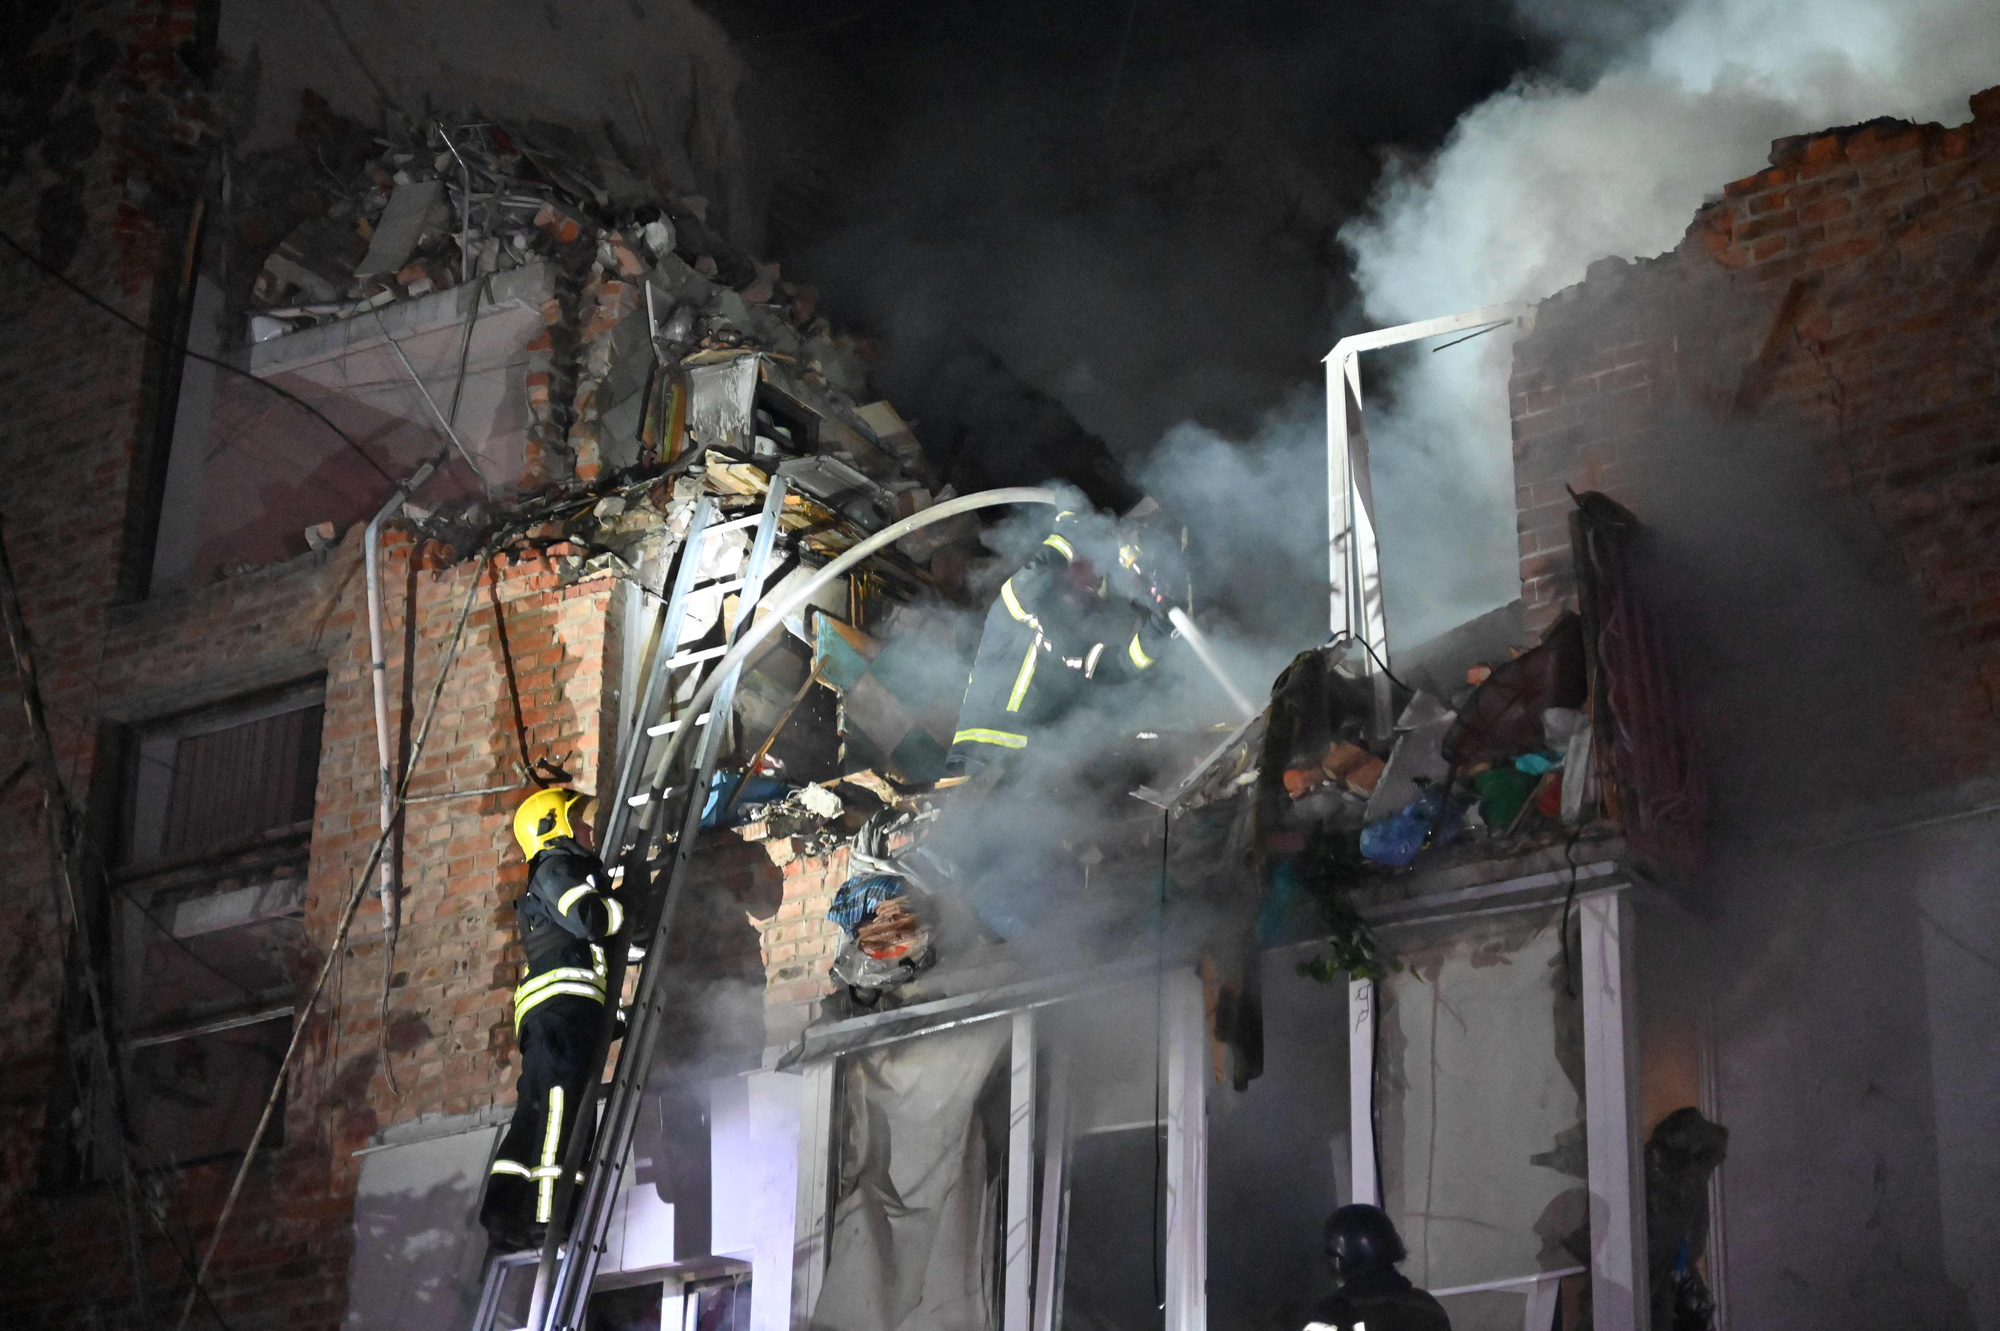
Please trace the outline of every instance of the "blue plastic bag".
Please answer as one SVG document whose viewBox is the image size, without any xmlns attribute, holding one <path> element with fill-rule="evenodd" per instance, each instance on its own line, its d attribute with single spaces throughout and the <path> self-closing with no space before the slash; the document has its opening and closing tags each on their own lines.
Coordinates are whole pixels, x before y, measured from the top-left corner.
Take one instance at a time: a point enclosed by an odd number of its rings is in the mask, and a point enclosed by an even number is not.
<svg viewBox="0 0 2000 1331">
<path fill-rule="evenodd" d="M 1434 787 L 1426 790 L 1401 813 L 1362 829 L 1359 839 L 1359 849 L 1363 857 L 1386 866 L 1399 868 L 1408 865 L 1425 846 L 1443 808 L 1445 793 Z"/>
<path fill-rule="evenodd" d="M 713 773 L 701 823 L 702 830 L 711 830 L 727 826 L 739 826 L 751 820 L 745 806 L 781 799 L 792 789 L 787 783 L 762 776 L 751 776 L 741 799 L 736 801 L 733 808 L 727 807 L 738 786 L 745 780 L 742 774 L 719 772 Z M 727 821 L 723 815 L 727 808 Z"/>
</svg>

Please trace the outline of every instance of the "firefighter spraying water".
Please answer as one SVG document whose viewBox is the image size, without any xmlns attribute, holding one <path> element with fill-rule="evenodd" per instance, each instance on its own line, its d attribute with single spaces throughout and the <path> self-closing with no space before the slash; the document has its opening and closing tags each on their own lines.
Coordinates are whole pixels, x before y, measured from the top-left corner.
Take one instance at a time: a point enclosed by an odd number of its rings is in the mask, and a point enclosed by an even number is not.
<svg viewBox="0 0 2000 1331">
<path fill-rule="evenodd" d="M 1175 630 L 1174 613 L 1183 613 L 1187 594 L 1183 530 L 1167 520 L 1156 502 L 1148 497 L 1114 527 L 1096 515 L 1063 508 L 1057 513 L 1053 528 L 1022 567 L 1004 582 L 987 616 L 952 747 L 950 771 L 965 776 L 993 766 L 1010 767 L 1094 690 L 1134 680 L 1152 670 Z"/>
</svg>

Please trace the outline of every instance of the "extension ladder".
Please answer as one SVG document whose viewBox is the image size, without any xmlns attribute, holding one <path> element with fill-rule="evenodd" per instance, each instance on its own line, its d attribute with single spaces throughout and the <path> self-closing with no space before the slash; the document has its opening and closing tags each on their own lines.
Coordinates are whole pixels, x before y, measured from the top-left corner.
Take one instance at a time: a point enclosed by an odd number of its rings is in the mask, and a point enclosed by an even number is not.
<svg viewBox="0 0 2000 1331">
<path fill-rule="evenodd" d="M 760 513 L 718 522 L 714 497 L 699 498 L 678 558 L 671 592 L 655 616 L 654 642 L 639 703 L 620 736 L 617 783 L 601 807 L 600 854 L 612 874 L 620 876 L 635 939 L 643 938 L 644 953 L 628 1026 L 608 1085 L 599 1072 L 589 1079 L 575 1122 L 588 1123 L 601 1088 L 605 1105 L 581 1171 L 581 1197 L 570 1206 L 580 1131 L 573 1136 L 546 1243 L 541 1251 L 525 1331 L 581 1331 L 609 1220 L 620 1192 L 665 1003 L 666 948 L 733 706 L 741 666 L 722 680 L 705 715 L 663 720 L 675 697 L 690 696 L 754 619 L 770 563 L 788 484 L 784 478 L 773 476 Z M 723 598 L 732 593 L 739 599 L 720 646 L 683 652 L 680 643 L 690 601 L 700 594 Z M 538 1257 L 530 1252 L 491 1259 L 472 1331 L 524 1331 L 501 1323 L 504 1287 Z M 754 524 L 755 536 L 739 577 L 703 580 L 716 540 Z M 683 724 L 704 728 L 671 772 L 664 762 L 669 737 Z M 622 994 L 624 955 L 609 957 L 608 993 Z M 596 1070 L 608 1056 L 615 1007 L 607 1005 Z M 652 893 L 654 868 L 665 868 L 663 891 Z"/>
</svg>

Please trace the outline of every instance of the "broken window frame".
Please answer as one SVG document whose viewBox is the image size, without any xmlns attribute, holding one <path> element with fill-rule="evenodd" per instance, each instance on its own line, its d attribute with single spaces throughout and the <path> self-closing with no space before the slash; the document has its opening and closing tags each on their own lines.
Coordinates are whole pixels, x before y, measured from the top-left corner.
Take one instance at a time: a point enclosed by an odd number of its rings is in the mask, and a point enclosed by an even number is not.
<svg viewBox="0 0 2000 1331">
<path fill-rule="evenodd" d="M 1572 911 L 1577 931 L 1577 982 L 1583 1018 L 1587 1184 L 1593 1221 L 1588 1275 L 1594 1327 L 1602 1331 L 1649 1331 L 1650 1309 L 1647 1287 L 1644 1153 L 1640 1133 L 1640 1053 L 1636 983 L 1636 915 L 1631 898 L 1638 881 L 1615 860 L 1489 883 L 1453 892 L 1446 899 L 1415 897 L 1395 908 L 1366 912 L 1377 931 L 1547 907 L 1573 893 Z M 1382 1204 L 1376 1160 L 1375 1061 L 1377 997 L 1373 980 L 1359 979 L 1348 984 L 1351 1172 L 1355 1201 Z M 1515 1280 L 1431 1292 L 1447 1296 L 1491 1288 L 1516 1288 L 1527 1297 L 1524 1326 L 1545 1327 L 1554 1312 L 1558 1280 L 1575 1269 L 1528 1273 Z"/>
<path fill-rule="evenodd" d="M 1038 1038 L 1038 1012 L 1122 985 L 1158 983 L 1164 1077 L 1160 1112 L 1166 1139 L 1162 1174 L 1165 1308 L 1162 1331 L 1206 1331 L 1208 1038 L 1202 984 L 1192 968 L 1148 960 L 1116 964 L 1053 983 L 1036 981 L 809 1029 L 796 1070 L 751 1074 L 792 1083 L 798 1108 L 795 1206 L 766 1220 L 773 1230 L 759 1239 L 752 1275 L 753 1298 L 778 1298 L 788 1304 L 790 1324 L 803 1327 L 811 1318 L 828 1262 L 839 1127 L 838 1072 L 842 1056 L 987 1020 L 1008 1020 L 1009 1131 L 1001 1252 L 1000 1331 L 1054 1331 L 1062 1295 L 1063 1207 L 1069 1146 L 1062 1064 Z"/>
<path fill-rule="evenodd" d="M 1363 645 L 1365 660 L 1359 664 L 1372 679 L 1375 702 L 1373 733 L 1380 739 L 1392 733 L 1390 661 L 1360 369 L 1360 354 L 1475 329 L 1482 333 L 1515 321 L 1532 329 L 1533 308 L 1516 305 L 1500 305 L 1343 337 L 1326 356 L 1327 470 L 1330 629 L 1333 635 Z"/>
<path fill-rule="evenodd" d="M 308 806 L 305 817 L 167 852 L 167 806 L 174 796 L 171 766 L 164 780 L 146 768 L 187 741 L 306 712 L 321 712 L 321 718 L 302 718 L 294 735 L 295 797 L 315 795 L 325 694 L 324 678 L 319 678 L 124 727 L 119 739 L 123 787 L 116 861 L 107 867 L 112 891 L 113 1004 L 136 1133 L 143 1133 L 134 1061 L 143 1051 L 242 1032 L 271 1039 L 270 1023 L 289 1023 L 296 1013 L 295 982 L 288 973 L 276 984 L 251 989 L 197 954 L 189 939 L 220 941 L 231 934 L 268 947 L 268 935 L 302 943 L 313 814 Z M 162 1013 L 147 1008 L 148 959 L 164 934 L 168 944 L 242 995 Z M 153 1162 L 153 1167 L 180 1167 L 236 1148 L 219 1140 L 214 1151 Z M 282 1130 L 266 1134 L 266 1150 L 282 1144 Z M 227 1137 L 226 1123 L 213 1131 Z"/>
</svg>

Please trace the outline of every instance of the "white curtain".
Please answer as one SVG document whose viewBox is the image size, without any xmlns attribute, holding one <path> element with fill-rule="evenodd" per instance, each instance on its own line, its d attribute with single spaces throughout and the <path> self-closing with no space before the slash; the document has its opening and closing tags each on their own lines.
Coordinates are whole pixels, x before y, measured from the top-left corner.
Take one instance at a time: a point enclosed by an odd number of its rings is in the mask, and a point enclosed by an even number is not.
<svg viewBox="0 0 2000 1331">
<path fill-rule="evenodd" d="M 1577 1264 L 1587 1250 L 1587 1202 L 1581 1092 L 1582 1062 L 1580 1006 L 1566 994 L 1558 908 L 1440 926 L 1423 936 L 1398 938 L 1405 970 L 1380 983 L 1377 1104 L 1384 1203 L 1411 1251 L 1403 1273 L 1421 1286 L 1439 1288 L 1517 1277 Z M 1520 1327 L 1520 1293 L 1461 1295 L 1447 1307 L 1457 1331 Z"/>
<path fill-rule="evenodd" d="M 995 1019 L 955 1031 L 894 1044 L 846 1059 L 840 1073 L 840 1156 L 828 1267 L 810 1323 L 811 1331 L 993 1331 L 997 1324 L 994 1279 L 997 1221 L 1004 1170 L 1006 1081 L 1009 1022 Z"/>
</svg>

